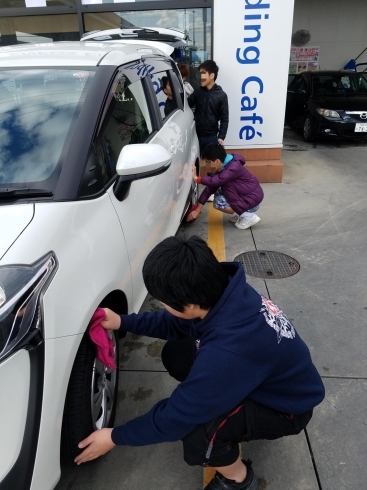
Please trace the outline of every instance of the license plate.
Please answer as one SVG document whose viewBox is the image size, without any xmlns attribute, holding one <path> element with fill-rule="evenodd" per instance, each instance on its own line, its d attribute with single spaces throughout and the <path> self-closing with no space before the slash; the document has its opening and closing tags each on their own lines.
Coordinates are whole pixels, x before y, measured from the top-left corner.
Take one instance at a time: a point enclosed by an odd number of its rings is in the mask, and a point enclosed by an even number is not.
<svg viewBox="0 0 367 490">
<path fill-rule="evenodd" d="M 367 132 L 367 123 L 356 123 L 354 132 Z"/>
</svg>

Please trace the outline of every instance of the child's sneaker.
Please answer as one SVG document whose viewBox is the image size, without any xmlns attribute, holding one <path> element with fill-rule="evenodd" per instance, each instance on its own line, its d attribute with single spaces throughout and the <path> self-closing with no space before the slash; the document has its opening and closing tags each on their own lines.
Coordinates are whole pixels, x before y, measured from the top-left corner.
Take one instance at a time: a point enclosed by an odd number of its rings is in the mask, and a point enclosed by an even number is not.
<svg viewBox="0 0 367 490">
<path fill-rule="evenodd" d="M 239 229 L 244 230 L 254 225 L 260 221 L 260 217 L 258 217 L 255 213 L 251 218 L 239 217 L 239 218 L 235 224 L 235 226 Z"/>
<path fill-rule="evenodd" d="M 251 464 L 252 464 L 251 460 L 241 460 L 246 465 L 247 469 L 247 475 L 243 483 L 237 483 L 234 481 L 226 478 L 216 471 L 215 477 L 211 481 L 205 488 L 204 490 L 256 490 L 258 485 L 258 480 L 252 469 Z"/>
<path fill-rule="evenodd" d="M 207 200 L 209 202 L 213 202 L 214 200 L 214 194 L 211 194 Z"/>
<path fill-rule="evenodd" d="M 235 223 L 238 221 L 239 217 L 240 216 L 236 213 L 234 213 L 229 219 L 230 222 Z"/>
</svg>

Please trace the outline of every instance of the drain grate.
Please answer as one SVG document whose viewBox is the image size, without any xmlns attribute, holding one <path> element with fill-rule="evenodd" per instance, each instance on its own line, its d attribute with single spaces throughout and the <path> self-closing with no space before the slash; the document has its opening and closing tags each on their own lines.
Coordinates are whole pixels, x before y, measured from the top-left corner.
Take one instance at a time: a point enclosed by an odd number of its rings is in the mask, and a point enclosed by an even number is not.
<svg viewBox="0 0 367 490">
<path fill-rule="evenodd" d="M 297 273 L 300 269 L 300 265 L 294 258 L 282 253 L 270 251 L 252 251 L 243 253 L 235 257 L 233 261 L 242 263 L 246 273 L 252 276 L 267 279 L 275 279 L 288 277 Z"/>
</svg>

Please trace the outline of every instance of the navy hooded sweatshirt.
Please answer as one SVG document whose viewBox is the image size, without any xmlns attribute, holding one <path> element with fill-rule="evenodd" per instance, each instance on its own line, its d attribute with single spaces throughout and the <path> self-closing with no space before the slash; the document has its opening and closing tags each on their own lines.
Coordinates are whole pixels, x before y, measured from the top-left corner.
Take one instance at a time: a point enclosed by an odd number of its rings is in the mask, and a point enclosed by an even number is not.
<svg viewBox="0 0 367 490">
<path fill-rule="evenodd" d="M 311 359 L 309 351 L 289 320 L 277 306 L 254 290 L 246 281 L 242 265 L 238 263 L 222 263 L 229 277 L 229 283 L 221 298 L 202 320 L 191 321 L 178 318 L 165 311 L 121 316 L 121 330 L 167 340 L 176 340 L 191 336 L 196 340 L 197 347 L 195 359 L 188 377 L 178 385 L 169 398 L 159 401 L 147 413 L 113 429 L 112 440 L 117 445 L 140 446 L 181 439 L 199 425 L 207 422 L 234 408 L 245 398 L 249 399 L 288 414 L 300 414 L 311 410 L 323 400 L 325 392 L 321 379 Z"/>
</svg>

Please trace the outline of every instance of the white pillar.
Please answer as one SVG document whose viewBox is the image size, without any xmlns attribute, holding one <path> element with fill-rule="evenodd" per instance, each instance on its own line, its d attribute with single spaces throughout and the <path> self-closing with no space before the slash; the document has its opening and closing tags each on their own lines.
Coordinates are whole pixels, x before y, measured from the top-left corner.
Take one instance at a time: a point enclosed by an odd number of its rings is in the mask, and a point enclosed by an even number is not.
<svg viewBox="0 0 367 490">
<path fill-rule="evenodd" d="M 225 141 L 226 149 L 271 148 L 281 148 L 283 139 L 284 115 L 285 109 L 293 16 L 294 0 L 214 0 L 214 32 L 213 36 L 214 46 L 213 58 L 220 68 L 217 82 L 228 95 L 230 115 L 229 130 Z"/>
</svg>

